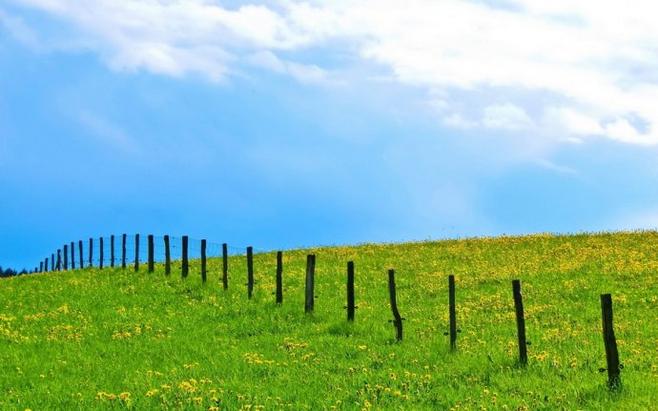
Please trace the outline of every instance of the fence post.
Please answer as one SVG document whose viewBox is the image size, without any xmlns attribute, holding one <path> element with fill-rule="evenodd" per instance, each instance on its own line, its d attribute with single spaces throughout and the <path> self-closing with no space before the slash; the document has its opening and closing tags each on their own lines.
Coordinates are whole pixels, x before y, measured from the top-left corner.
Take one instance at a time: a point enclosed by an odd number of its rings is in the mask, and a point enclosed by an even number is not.
<svg viewBox="0 0 658 411">
<path fill-rule="evenodd" d="M 39 273 L 42 273 L 43 272 L 44 264 L 42 260 L 40 263 L 39 269 Z"/>
<path fill-rule="evenodd" d="M 93 267 L 93 238 L 89 238 L 89 254 L 88 252 L 89 267 Z"/>
<path fill-rule="evenodd" d="M 139 239 L 140 235 L 139 234 L 135 234 L 135 252 L 134 269 L 136 273 L 139 269 L 139 262 L 140 264 L 139 257 Z"/>
<path fill-rule="evenodd" d="M 61 249 L 58 249 L 57 252 L 57 271 L 61 271 Z"/>
<path fill-rule="evenodd" d="M 226 243 L 222 243 L 222 258 L 223 262 L 222 281 L 224 290 L 228 289 L 228 248 Z"/>
<path fill-rule="evenodd" d="M 354 262 L 350 260 L 347 264 L 347 321 L 354 321 L 355 313 L 355 296 L 354 283 L 355 279 Z"/>
<path fill-rule="evenodd" d="M 516 315 L 517 329 L 519 348 L 519 359 L 521 365 L 527 365 L 527 346 L 525 324 L 524 311 L 521 290 L 521 285 L 519 280 L 513 280 L 513 293 Z"/>
<path fill-rule="evenodd" d="M 189 238 L 188 236 L 182 236 L 182 253 L 181 270 L 181 274 L 182 278 L 186 278 L 188 276 L 189 272 L 188 250 Z"/>
<path fill-rule="evenodd" d="M 51 269 L 52 271 L 56 271 L 55 258 L 55 254 L 53 253 L 51 253 Z"/>
<path fill-rule="evenodd" d="M 102 269 L 104 268 L 104 240 L 102 236 L 99 239 L 99 268 Z"/>
<path fill-rule="evenodd" d="M 454 275 L 449 275 L 448 279 L 449 285 L 449 325 L 450 345 L 452 350 L 456 349 L 457 330 L 456 321 L 456 309 L 455 286 L 455 279 Z"/>
<path fill-rule="evenodd" d="M 127 236 L 126 234 L 122 234 L 122 269 L 125 269 L 126 267 L 126 250 Z"/>
<path fill-rule="evenodd" d="M 112 235 L 110 237 L 110 265 L 113 269 L 115 265 L 115 237 L 116 236 Z"/>
<path fill-rule="evenodd" d="M 201 272 L 202 282 L 205 284 L 207 280 L 207 275 L 206 256 L 207 240 L 202 238 L 201 243 Z"/>
<path fill-rule="evenodd" d="M 314 284 L 315 262 L 315 255 L 310 253 L 307 257 L 306 271 L 305 296 L 305 313 L 312 313 L 314 309 Z"/>
<path fill-rule="evenodd" d="M 78 243 L 79 256 L 79 260 L 80 268 L 83 269 L 84 269 L 84 263 L 83 248 L 83 244 L 82 240 L 79 240 Z"/>
<path fill-rule="evenodd" d="M 153 272 L 154 270 L 154 236 L 152 235 L 148 235 L 147 240 L 148 238 L 148 272 Z"/>
<path fill-rule="evenodd" d="M 63 247 L 63 268 L 65 271 L 68 270 L 68 246 L 65 244 Z"/>
<path fill-rule="evenodd" d="M 277 265 L 276 268 L 276 303 L 281 305 L 283 300 L 282 277 L 283 268 L 282 259 L 282 252 L 278 250 L 276 258 Z"/>
<path fill-rule="evenodd" d="M 606 357 L 608 377 L 608 384 L 609 388 L 614 390 L 621 386 L 620 365 L 618 350 L 613 325 L 613 314 L 611 294 L 602 294 L 600 297 L 601 301 L 603 338 L 606 353 Z"/>
<path fill-rule="evenodd" d="M 392 313 L 394 317 L 393 323 L 396 328 L 396 340 L 400 342 L 403 338 L 403 330 L 402 321 L 403 319 L 398 311 L 396 294 L 395 273 L 394 269 L 388 269 L 388 286 L 389 290 L 390 302 Z"/>
<path fill-rule="evenodd" d="M 45 264 L 45 271 L 48 272 L 49 270 L 49 258 L 47 258 L 44 260 Z"/>
<path fill-rule="evenodd" d="M 170 275 L 171 269 L 171 263 L 170 244 L 170 240 L 169 235 L 164 235 L 165 257 L 165 273 L 166 275 Z"/>
<path fill-rule="evenodd" d="M 247 278 L 248 298 L 250 299 L 252 298 L 254 281 L 253 270 L 253 247 L 248 245 L 247 250 L 247 272 L 248 280 Z"/>
<path fill-rule="evenodd" d="M 75 265 L 75 244 L 76 243 L 72 242 L 70 244 L 70 249 L 71 265 L 71 269 L 74 270 L 75 270 L 76 266 Z"/>
</svg>

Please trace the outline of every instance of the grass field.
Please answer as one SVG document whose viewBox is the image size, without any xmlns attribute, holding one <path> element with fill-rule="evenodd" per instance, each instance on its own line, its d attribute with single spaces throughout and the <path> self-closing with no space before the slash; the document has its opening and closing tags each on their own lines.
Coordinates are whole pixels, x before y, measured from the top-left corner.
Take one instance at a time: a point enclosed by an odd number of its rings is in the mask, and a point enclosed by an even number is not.
<svg viewBox="0 0 658 411">
<path fill-rule="evenodd" d="M 220 289 L 221 259 L 210 259 L 208 284 L 202 285 L 196 261 L 184 282 L 176 269 L 169 278 L 158 265 L 155 273 L 103 269 L 33 275 L 0 280 L 0 407 L 4 409 L 92 409 L 97 408 L 254 409 L 657 409 L 658 388 L 658 232 L 562 236 L 542 235 L 387 245 L 325 248 L 284 252 L 284 305 L 274 304 L 275 254 L 255 254 L 255 295 L 251 301 L 246 296 L 246 264 L 243 257 L 230 257 L 229 291 Z M 606 389 L 605 358 L 601 329 L 600 293 L 612 292 L 622 369 L 623 390 L 613 393 Z M 522 280 L 529 346 L 529 365 L 525 368 L 517 366 L 516 330 L 511 285 L 514 278 Z M 405 320 L 405 340 L 396 344 L 388 299 L 387 268 L 396 268 L 399 308 Z M 458 351 L 450 352 L 448 338 L 447 275 L 452 272 L 457 280 Z M 304 315 L 304 277 L 306 253 L 317 254 L 315 313 Z M 345 268 L 347 260 L 355 260 L 357 313 L 353 325 L 345 320 Z"/>
</svg>

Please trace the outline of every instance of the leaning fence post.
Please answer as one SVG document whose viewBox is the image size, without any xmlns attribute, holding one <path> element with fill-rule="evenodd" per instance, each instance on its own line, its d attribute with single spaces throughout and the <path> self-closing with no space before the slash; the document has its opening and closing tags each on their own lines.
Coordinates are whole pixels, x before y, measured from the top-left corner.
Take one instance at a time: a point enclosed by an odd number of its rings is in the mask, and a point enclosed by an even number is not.
<svg viewBox="0 0 658 411">
<path fill-rule="evenodd" d="M 136 233 L 135 238 L 135 252 L 134 269 L 136 273 L 139 269 L 140 258 L 139 257 L 139 241 L 140 235 Z"/>
<path fill-rule="evenodd" d="M 188 251 L 189 237 L 187 236 L 182 236 L 182 253 L 181 270 L 181 274 L 182 278 L 186 278 L 188 276 L 189 270 Z"/>
<path fill-rule="evenodd" d="M 71 269 L 74 270 L 75 270 L 76 266 L 75 265 L 75 244 L 76 243 L 72 242 L 70 244 L 70 249 L 71 265 Z"/>
<path fill-rule="evenodd" d="M 126 250 L 127 236 L 126 234 L 122 234 L 122 269 L 125 269 L 126 267 Z"/>
<path fill-rule="evenodd" d="M 613 325 L 613 314 L 611 294 L 604 294 L 600 296 L 601 301 L 603 334 L 604 344 L 606 353 L 606 357 L 608 377 L 608 386 L 612 389 L 616 389 L 621 386 L 620 365 L 618 350 Z"/>
<path fill-rule="evenodd" d="M 148 253 L 148 272 L 153 272 L 154 270 L 154 236 L 152 235 L 148 235 L 147 239 L 148 239 L 147 247 Z"/>
<path fill-rule="evenodd" d="M 450 345 L 452 350 L 456 349 L 457 330 L 456 323 L 456 310 L 455 287 L 455 279 L 454 275 L 449 275 L 448 279 L 449 285 L 449 325 Z"/>
<path fill-rule="evenodd" d="M 89 251 L 88 255 L 89 267 L 93 267 L 93 238 L 89 238 Z"/>
<path fill-rule="evenodd" d="M 171 269 L 171 263 L 170 244 L 170 240 L 169 235 L 164 235 L 165 257 L 165 273 L 166 275 L 170 275 Z"/>
<path fill-rule="evenodd" d="M 527 346 L 525 324 L 524 311 L 521 290 L 521 285 L 519 280 L 513 280 L 513 293 L 516 316 L 519 351 L 519 359 L 521 365 L 526 365 L 528 360 L 527 355 Z"/>
<path fill-rule="evenodd" d="M 403 319 L 398 311 L 396 293 L 395 277 L 395 273 L 394 269 L 388 269 L 388 283 L 390 302 L 392 313 L 394 317 L 393 323 L 396 328 L 396 340 L 400 342 L 403 338 L 403 330 L 402 321 Z"/>
<path fill-rule="evenodd" d="M 83 244 L 82 240 L 80 240 L 78 241 L 79 259 L 80 269 L 84 269 L 84 263 L 83 248 Z"/>
<path fill-rule="evenodd" d="M 110 267 L 114 268 L 115 264 L 115 237 L 116 236 L 112 235 L 110 237 Z"/>
<path fill-rule="evenodd" d="M 99 239 L 99 268 L 102 269 L 104 268 L 104 240 L 102 236 Z"/>
<path fill-rule="evenodd" d="M 350 260 L 347 264 L 347 321 L 354 321 L 355 313 L 355 304 L 354 277 L 355 273 L 354 270 L 354 262 Z"/>
<path fill-rule="evenodd" d="M 207 240 L 202 238 L 201 243 L 201 251 L 200 249 L 201 257 L 201 271 L 202 283 L 206 283 L 207 279 L 207 275 L 206 256 Z"/>
<path fill-rule="evenodd" d="M 276 267 L 276 303 L 281 305 L 283 300 L 282 277 L 283 268 L 282 257 L 282 252 L 278 250 L 276 257 L 277 266 Z"/>
<path fill-rule="evenodd" d="M 222 259 L 223 263 L 222 280 L 224 290 L 227 290 L 228 288 L 228 247 L 226 243 L 222 243 Z"/>
<path fill-rule="evenodd" d="M 314 309 L 314 285 L 315 263 L 315 255 L 310 253 L 307 257 L 306 271 L 305 296 L 305 313 L 312 313 Z"/>
<path fill-rule="evenodd" d="M 247 281 L 248 295 L 249 300 L 252 298 L 254 282 L 253 269 L 253 247 L 249 246 L 247 248 L 247 273 L 248 277 Z"/>
<path fill-rule="evenodd" d="M 68 246 L 65 244 L 63 247 L 63 268 L 65 271 L 68 270 Z"/>
</svg>

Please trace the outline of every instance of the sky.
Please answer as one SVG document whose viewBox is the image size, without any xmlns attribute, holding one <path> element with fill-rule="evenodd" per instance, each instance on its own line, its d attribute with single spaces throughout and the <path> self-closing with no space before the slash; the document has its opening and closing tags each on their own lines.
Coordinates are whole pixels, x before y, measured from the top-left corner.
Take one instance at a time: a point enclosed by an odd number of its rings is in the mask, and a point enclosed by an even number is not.
<svg viewBox="0 0 658 411">
<path fill-rule="evenodd" d="M 658 6 L 646 1 L 442 0 L 227 1 L 211 0 L 0 0 L 0 262 L 0 266 L 30 269 L 63 243 L 104 235 L 127 233 L 184 235 L 266 250 L 324 245 L 406 241 L 545 232 L 562 233 L 609 230 L 651 229 L 658 226 L 658 32 L 654 19 Z"/>
</svg>

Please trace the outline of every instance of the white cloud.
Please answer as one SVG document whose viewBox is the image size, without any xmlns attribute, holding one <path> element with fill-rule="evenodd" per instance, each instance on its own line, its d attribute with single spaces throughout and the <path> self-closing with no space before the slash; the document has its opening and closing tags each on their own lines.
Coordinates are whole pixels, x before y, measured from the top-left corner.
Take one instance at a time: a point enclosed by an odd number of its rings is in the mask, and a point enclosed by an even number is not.
<svg viewBox="0 0 658 411">
<path fill-rule="evenodd" d="M 324 1 L 270 0 L 264 5 L 245 5 L 230 9 L 210 0 L 97 0 L 88 3 L 74 0 L 10 0 L 15 3 L 42 10 L 72 23 L 86 40 L 88 47 L 99 52 L 112 68 L 123 70 L 144 70 L 177 77 L 196 72 L 218 82 L 246 64 L 254 64 L 254 57 L 270 69 L 308 83 L 322 82 L 327 74 L 318 61 L 303 65 L 289 60 L 296 50 L 320 49 L 324 52 L 349 53 L 354 59 L 345 64 L 376 63 L 389 72 L 396 81 L 426 89 L 429 95 L 440 95 L 446 106 L 439 115 L 443 123 L 457 127 L 494 127 L 518 131 L 537 124 L 567 140 L 576 141 L 596 135 L 625 143 L 658 145 L 658 27 L 654 21 L 658 11 L 658 3 L 642 0 L 625 1 L 507 0 L 504 8 L 493 5 L 499 2 L 447 0 L 342 0 Z"/>
</svg>

